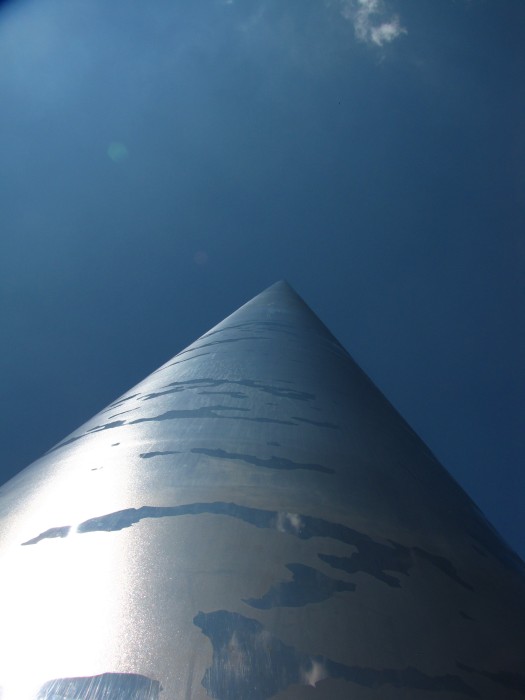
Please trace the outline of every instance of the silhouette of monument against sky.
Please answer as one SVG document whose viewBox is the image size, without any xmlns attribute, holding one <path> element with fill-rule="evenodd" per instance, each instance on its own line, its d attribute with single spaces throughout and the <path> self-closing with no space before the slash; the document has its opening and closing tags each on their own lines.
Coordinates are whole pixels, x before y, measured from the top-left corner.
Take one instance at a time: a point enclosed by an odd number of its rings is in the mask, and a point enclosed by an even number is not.
<svg viewBox="0 0 525 700">
<path fill-rule="evenodd" d="M 525 696 L 525 578 L 523 562 L 509 549 L 471 501 L 316 316 L 288 285 L 281 281 L 255 297 L 81 427 L 0 489 L 1 626 L 0 695 L 1 700 L 266 700 L 430 700 L 474 698 L 512 700 Z"/>
</svg>

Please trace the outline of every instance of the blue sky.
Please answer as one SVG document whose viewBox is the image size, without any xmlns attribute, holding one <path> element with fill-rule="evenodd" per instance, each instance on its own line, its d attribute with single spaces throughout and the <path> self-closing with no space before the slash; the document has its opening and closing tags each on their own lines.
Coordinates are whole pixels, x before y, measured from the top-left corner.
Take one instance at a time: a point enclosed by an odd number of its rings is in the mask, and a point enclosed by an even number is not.
<svg viewBox="0 0 525 700">
<path fill-rule="evenodd" d="M 525 375 L 525 164 L 525 4 L 520 0 L 206 0 L 151 0 L 147 3 L 98 0 L 13 0 L 0 6 L 0 312 L 3 342 L 0 348 L 1 411 L 1 481 L 7 479 L 238 306 L 276 280 L 285 277 L 307 301 L 519 553 L 525 556 Z"/>
</svg>

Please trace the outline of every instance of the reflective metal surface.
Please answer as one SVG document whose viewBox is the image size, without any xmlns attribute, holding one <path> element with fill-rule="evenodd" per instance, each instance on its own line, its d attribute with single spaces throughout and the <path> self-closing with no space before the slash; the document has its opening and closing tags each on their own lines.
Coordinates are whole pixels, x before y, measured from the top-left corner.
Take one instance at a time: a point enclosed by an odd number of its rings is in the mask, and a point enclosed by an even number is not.
<svg viewBox="0 0 525 700">
<path fill-rule="evenodd" d="M 127 700 L 313 698 L 326 699 L 517 698 L 525 695 L 525 580 L 523 563 L 502 542 L 479 511 L 312 312 L 285 283 L 277 283 L 237 311 L 63 441 L 0 490 L 0 553 L 2 569 L 0 604 L 0 696 L 2 700 Z"/>
</svg>

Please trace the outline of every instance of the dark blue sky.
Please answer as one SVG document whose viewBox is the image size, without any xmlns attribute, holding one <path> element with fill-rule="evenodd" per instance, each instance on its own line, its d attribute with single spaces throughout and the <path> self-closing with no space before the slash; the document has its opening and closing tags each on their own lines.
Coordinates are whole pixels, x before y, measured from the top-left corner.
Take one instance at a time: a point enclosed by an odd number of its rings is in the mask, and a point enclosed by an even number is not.
<svg viewBox="0 0 525 700">
<path fill-rule="evenodd" d="M 0 8 L 0 147 L 1 481 L 7 479 L 234 309 L 277 279 L 286 278 L 314 309 L 517 551 L 525 556 L 525 326 L 525 3 L 519 0 L 150 0 L 146 4 L 125 0 L 13 0 Z"/>
</svg>

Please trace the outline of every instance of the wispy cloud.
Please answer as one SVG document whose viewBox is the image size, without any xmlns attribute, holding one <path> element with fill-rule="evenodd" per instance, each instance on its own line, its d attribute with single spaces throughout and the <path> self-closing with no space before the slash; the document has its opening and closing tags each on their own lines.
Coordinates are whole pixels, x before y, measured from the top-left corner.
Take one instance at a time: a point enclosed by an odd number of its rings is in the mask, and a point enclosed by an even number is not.
<svg viewBox="0 0 525 700">
<path fill-rule="evenodd" d="M 390 14 L 383 0 L 339 0 L 341 7 L 341 13 L 344 18 L 353 23 L 356 38 L 360 41 L 380 47 L 395 40 L 407 31 L 402 25 L 398 16 Z"/>
</svg>

